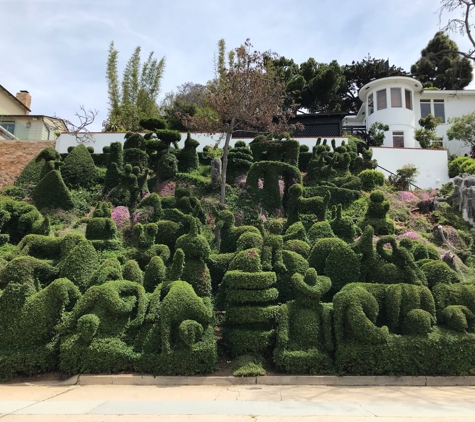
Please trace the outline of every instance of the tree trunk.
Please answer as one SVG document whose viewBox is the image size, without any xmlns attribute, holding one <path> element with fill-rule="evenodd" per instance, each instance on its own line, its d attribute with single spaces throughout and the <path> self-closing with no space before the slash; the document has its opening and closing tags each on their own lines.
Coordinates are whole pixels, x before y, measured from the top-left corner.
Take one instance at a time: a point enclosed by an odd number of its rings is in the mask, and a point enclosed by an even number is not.
<svg viewBox="0 0 475 422">
<path fill-rule="evenodd" d="M 221 186 L 220 199 L 220 203 L 224 205 L 225 204 L 226 184 L 227 167 L 228 161 L 228 156 L 229 144 L 231 139 L 235 121 L 234 115 L 229 125 L 226 135 L 225 145 L 224 146 L 222 160 L 222 173 Z"/>
<path fill-rule="evenodd" d="M 227 170 L 228 156 L 229 144 L 231 139 L 235 121 L 234 115 L 230 123 L 227 131 L 226 136 L 225 144 L 223 149 L 222 164 L 221 184 L 220 197 L 220 204 L 224 205 L 226 197 L 225 198 L 226 192 L 226 174 Z M 220 229 L 216 228 L 215 231 L 215 243 L 219 251 L 220 245 Z"/>
</svg>

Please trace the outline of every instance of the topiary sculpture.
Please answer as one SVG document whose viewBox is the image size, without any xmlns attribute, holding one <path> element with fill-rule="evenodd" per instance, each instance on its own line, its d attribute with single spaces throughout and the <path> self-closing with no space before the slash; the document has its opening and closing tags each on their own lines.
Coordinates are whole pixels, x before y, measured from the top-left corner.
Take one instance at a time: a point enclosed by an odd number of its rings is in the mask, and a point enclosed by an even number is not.
<svg viewBox="0 0 475 422">
<path fill-rule="evenodd" d="M 307 270 L 305 277 L 300 274 L 295 274 L 292 278 L 293 286 L 296 292 L 296 299 L 283 305 L 279 309 L 276 347 L 274 351 L 274 361 L 278 367 L 288 373 L 309 374 L 318 374 L 330 372 L 332 366 L 332 360 L 329 353 L 334 350 L 333 339 L 332 307 L 327 304 L 322 304 L 319 299 L 331 288 L 331 280 L 324 276 L 318 276 L 316 270 L 312 268 Z"/>
</svg>

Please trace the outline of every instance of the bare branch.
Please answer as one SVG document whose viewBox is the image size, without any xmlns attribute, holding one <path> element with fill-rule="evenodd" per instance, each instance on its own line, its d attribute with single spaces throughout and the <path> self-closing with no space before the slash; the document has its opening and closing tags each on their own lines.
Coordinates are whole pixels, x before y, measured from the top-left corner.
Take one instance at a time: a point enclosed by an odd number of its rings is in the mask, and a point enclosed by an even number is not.
<svg viewBox="0 0 475 422">
<path fill-rule="evenodd" d="M 94 121 L 99 112 L 97 109 L 91 110 L 93 109 L 86 110 L 83 104 L 80 108 L 80 113 L 76 111 L 75 115 L 79 120 L 79 124 L 75 124 L 68 120 L 64 119 L 70 133 L 74 134 L 78 143 L 96 142 L 91 132 L 87 128 L 87 126 L 91 125 Z"/>
</svg>

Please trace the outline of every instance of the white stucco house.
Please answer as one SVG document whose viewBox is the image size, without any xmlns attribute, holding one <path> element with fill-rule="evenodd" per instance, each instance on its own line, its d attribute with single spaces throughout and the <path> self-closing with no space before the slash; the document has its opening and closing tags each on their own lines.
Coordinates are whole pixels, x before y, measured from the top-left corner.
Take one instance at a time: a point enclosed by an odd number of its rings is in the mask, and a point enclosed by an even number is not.
<svg viewBox="0 0 475 422">
<path fill-rule="evenodd" d="M 343 126 L 364 126 L 368 131 L 373 123 L 380 122 L 388 125 L 390 129 L 385 135 L 385 141 L 383 147 L 404 148 L 420 148 L 419 144 L 414 138 L 414 131 L 419 128 L 418 122 L 421 117 L 425 117 L 430 113 L 436 117 L 442 117 L 442 123 L 437 129 L 437 134 L 441 139 L 440 146 L 447 149 L 451 154 L 462 155 L 468 152 L 470 148 L 464 145 L 462 141 L 449 141 L 446 134 L 450 126 L 448 122 L 450 118 L 461 116 L 475 111 L 475 90 L 438 90 L 424 89 L 419 81 L 409 77 L 395 76 L 375 80 L 368 83 L 359 90 L 359 98 L 363 103 L 356 115 L 345 116 L 343 120 Z"/>
</svg>

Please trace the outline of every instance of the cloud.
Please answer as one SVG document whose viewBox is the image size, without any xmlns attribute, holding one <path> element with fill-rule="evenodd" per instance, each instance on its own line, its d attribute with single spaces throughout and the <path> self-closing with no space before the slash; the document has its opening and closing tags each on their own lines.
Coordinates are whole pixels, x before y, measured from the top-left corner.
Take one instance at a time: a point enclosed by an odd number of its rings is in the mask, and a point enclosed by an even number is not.
<svg viewBox="0 0 475 422">
<path fill-rule="evenodd" d="M 152 50 L 157 58 L 166 57 L 166 69 L 162 83 L 162 95 L 187 81 L 203 83 L 213 77 L 213 61 L 219 38 L 225 38 L 228 48 L 237 47 L 249 37 L 256 50 L 272 50 L 299 63 L 312 57 L 319 62 L 328 62 L 335 59 L 342 65 L 363 59 L 369 53 L 372 57 L 389 59 L 390 63 L 408 70 L 420 55 L 420 51 L 439 29 L 438 4 L 432 0 L 369 0 L 362 2 L 347 0 L 301 0 L 297 2 L 288 0 L 177 0 L 171 1 L 126 0 L 0 0 L 2 15 L 0 56 L 3 62 L 0 68 L 0 83 L 13 93 L 21 89 L 28 89 L 33 96 L 32 109 L 37 114 L 56 114 L 71 119 L 80 105 L 100 110 L 100 120 L 105 119 L 107 114 L 107 85 L 105 75 L 108 46 L 113 40 L 119 53 L 119 65 L 120 73 L 136 46 L 141 46 L 143 61 Z M 453 33 L 451 37 L 464 49 L 469 48 L 466 39 Z M 100 121 L 95 128 L 100 130 Z"/>
</svg>

